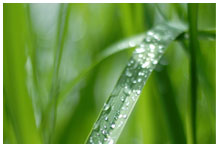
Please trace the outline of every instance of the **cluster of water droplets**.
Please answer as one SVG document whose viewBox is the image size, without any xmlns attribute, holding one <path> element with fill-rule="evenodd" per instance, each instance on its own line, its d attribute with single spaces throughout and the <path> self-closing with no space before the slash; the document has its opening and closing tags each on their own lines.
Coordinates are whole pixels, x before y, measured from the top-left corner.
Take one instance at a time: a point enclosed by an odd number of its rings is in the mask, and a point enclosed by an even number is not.
<svg viewBox="0 0 219 147">
<path fill-rule="evenodd" d="M 159 61 L 164 52 L 164 50 L 171 40 L 172 41 L 175 33 L 167 30 L 163 27 L 158 26 L 152 30 L 147 33 L 144 40 L 136 48 L 132 56 L 122 74 L 111 95 L 107 101 L 104 105 L 103 110 L 100 116 L 94 126 L 89 138 L 88 139 L 88 143 L 95 144 L 106 144 L 115 143 L 123 128 L 125 123 L 126 123 L 127 119 L 131 112 L 144 86 L 147 79 Z M 133 42 L 129 42 L 130 46 L 134 46 Z"/>
</svg>

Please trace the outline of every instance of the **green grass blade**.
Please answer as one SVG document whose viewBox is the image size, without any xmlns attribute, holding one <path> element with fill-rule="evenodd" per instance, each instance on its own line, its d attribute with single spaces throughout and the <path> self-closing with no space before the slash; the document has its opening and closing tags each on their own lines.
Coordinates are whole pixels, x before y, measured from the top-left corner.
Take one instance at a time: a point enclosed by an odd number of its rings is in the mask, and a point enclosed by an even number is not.
<svg viewBox="0 0 219 147">
<path fill-rule="evenodd" d="M 216 40 L 216 30 L 199 30 L 198 33 L 198 39 L 201 40 L 213 40 L 211 41 Z M 180 35 L 177 39 L 177 40 L 181 41 L 190 39 L 189 38 L 189 33 L 188 32 L 184 32 L 184 33 Z"/>
<path fill-rule="evenodd" d="M 55 59 L 53 75 L 52 80 L 52 82 L 50 94 L 50 103 L 49 103 L 46 111 L 42 119 L 42 129 L 44 133 L 44 142 L 46 143 L 50 143 L 52 138 L 53 133 L 54 133 L 56 117 L 56 110 L 57 100 L 59 93 L 59 80 L 60 82 L 59 76 L 59 72 L 61 61 L 64 45 L 65 40 L 67 32 L 68 26 L 69 10 L 68 4 L 60 4 L 60 10 L 58 22 L 59 23 L 57 29 L 57 43 L 56 47 L 57 47 Z"/>
<path fill-rule="evenodd" d="M 131 50 L 138 45 L 139 45 L 144 38 L 145 36 L 144 34 L 140 34 L 133 37 L 130 37 L 121 41 L 118 42 L 111 46 L 107 48 L 102 52 L 97 55 L 95 59 L 96 59 L 93 63 L 93 64 L 88 67 L 89 68 L 83 70 L 78 76 L 68 83 L 65 87 L 60 90 L 58 101 L 63 101 L 63 100 L 66 96 L 78 82 L 82 79 L 92 70 L 103 61 L 107 58 L 108 58 L 115 54 L 125 50 Z"/>
<path fill-rule="evenodd" d="M 133 24 L 134 21 L 132 21 L 133 19 L 132 13 L 132 9 L 131 4 L 127 4 L 127 3 L 125 4 L 119 4 L 121 16 L 122 16 L 121 19 L 121 23 L 124 35 L 125 36 L 127 37 L 133 35 L 135 31 L 134 28 L 135 28 Z"/>
<path fill-rule="evenodd" d="M 191 91 L 190 89 L 191 95 L 188 102 L 189 124 L 190 131 L 191 135 L 191 143 L 196 143 L 196 118 L 197 100 L 197 83 L 196 56 L 196 50 L 199 50 L 198 37 L 198 31 L 197 26 L 198 28 L 197 21 L 198 22 L 197 18 L 198 12 L 198 4 L 188 4 L 188 10 L 189 28 L 189 42 L 190 60 L 190 85 Z"/>
<path fill-rule="evenodd" d="M 177 97 L 174 90 L 174 87 L 172 86 L 171 79 L 170 75 L 168 73 L 167 66 L 166 68 L 159 72 L 155 72 L 156 82 L 156 83 L 160 85 L 160 87 L 163 87 L 161 92 L 159 93 L 161 98 L 159 99 L 162 109 L 164 117 L 166 121 L 166 125 L 170 138 L 171 143 L 180 143 L 185 144 L 186 142 L 186 138 L 183 121 L 181 120 L 183 120 L 180 115 L 177 103 Z"/>
<path fill-rule="evenodd" d="M 145 39 L 141 43 L 134 51 L 132 56 L 120 77 L 115 87 L 110 96 L 104 105 L 103 109 L 94 125 L 92 130 L 88 138 L 87 143 L 95 144 L 99 143 L 103 144 L 116 143 L 131 113 L 146 82 L 152 71 L 153 71 L 167 47 L 182 31 L 175 28 L 167 24 L 162 24 L 155 27 L 151 30 L 146 33 Z"/>
<path fill-rule="evenodd" d="M 3 83 L 4 87 L 4 104 L 7 104 L 8 113 L 9 113 L 8 119 L 10 119 L 12 123 L 8 125 L 12 125 L 16 138 L 17 143 L 41 143 L 41 139 L 38 131 L 36 127 L 33 109 L 32 102 L 28 93 L 26 82 L 26 71 L 25 69 L 26 65 L 27 57 L 25 53 L 26 49 L 26 37 L 27 39 L 26 25 L 25 8 L 23 4 L 4 4 L 3 7 L 4 14 L 3 18 L 4 22 L 4 31 L 3 35 L 4 39 L 3 53 L 4 59 L 4 75 L 3 79 L 4 79 Z M 5 130 L 5 123 L 4 126 Z"/>
</svg>

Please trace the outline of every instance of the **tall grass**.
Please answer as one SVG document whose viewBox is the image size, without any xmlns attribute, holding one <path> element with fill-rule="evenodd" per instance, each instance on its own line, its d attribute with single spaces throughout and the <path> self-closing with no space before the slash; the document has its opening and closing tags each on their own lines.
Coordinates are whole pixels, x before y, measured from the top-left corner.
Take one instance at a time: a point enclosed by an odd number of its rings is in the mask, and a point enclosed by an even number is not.
<svg viewBox="0 0 219 147">
<path fill-rule="evenodd" d="M 165 50 L 168 44 L 183 31 L 175 28 L 165 24 L 162 24 L 157 26 L 153 29 L 147 32 L 146 36 L 145 36 L 143 41 L 138 45 L 134 51 L 132 56 L 124 70 L 121 75 L 116 85 L 109 98 L 104 105 L 103 109 L 98 119 L 95 123 L 92 131 L 86 143 L 116 143 L 127 121 L 144 86 L 151 73 L 159 61 Z M 128 42 L 126 43 L 132 45 L 133 42 Z"/>
<path fill-rule="evenodd" d="M 3 129 L 4 143 L 141 143 L 216 143 L 216 107 L 215 103 L 216 99 L 216 65 L 215 61 L 216 43 L 216 12 L 216 4 L 210 4 L 72 4 L 4 4 L 4 28 L 3 61 L 4 66 L 3 97 Z"/>
<path fill-rule="evenodd" d="M 198 43 L 198 35 L 197 22 L 198 22 L 197 18 L 198 4 L 188 4 L 188 10 L 189 28 L 189 41 L 190 59 L 190 67 L 191 89 L 191 95 L 190 99 L 188 103 L 189 103 L 188 109 L 189 109 L 191 125 L 191 143 L 196 143 L 196 122 L 197 101 L 197 79 L 196 54 L 196 50 L 199 50 Z"/>
</svg>

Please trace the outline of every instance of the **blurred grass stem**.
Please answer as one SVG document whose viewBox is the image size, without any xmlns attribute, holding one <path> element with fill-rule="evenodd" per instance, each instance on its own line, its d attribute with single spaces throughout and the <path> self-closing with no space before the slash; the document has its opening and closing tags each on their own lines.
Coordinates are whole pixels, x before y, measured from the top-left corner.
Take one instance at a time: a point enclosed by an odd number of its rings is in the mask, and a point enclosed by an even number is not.
<svg viewBox="0 0 219 147">
<path fill-rule="evenodd" d="M 191 134 L 191 138 L 190 142 L 195 144 L 197 142 L 196 139 L 196 118 L 197 100 L 197 86 L 196 59 L 196 50 L 198 50 L 198 31 L 197 26 L 198 4 L 188 4 L 188 10 L 189 28 L 189 42 L 190 60 L 190 89 L 191 94 L 188 102 L 189 118 L 189 123 Z"/>
</svg>

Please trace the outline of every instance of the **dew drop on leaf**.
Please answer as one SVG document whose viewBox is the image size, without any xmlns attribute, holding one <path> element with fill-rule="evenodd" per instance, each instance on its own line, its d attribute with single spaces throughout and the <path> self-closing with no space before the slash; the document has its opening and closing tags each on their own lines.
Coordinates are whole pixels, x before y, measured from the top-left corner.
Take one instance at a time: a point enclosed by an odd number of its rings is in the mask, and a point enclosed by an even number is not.
<svg viewBox="0 0 219 147">
<path fill-rule="evenodd" d="M 113 144 L 114 142 L 111 138 L 108 143 L 109 144 Z"/>
<path fill-rule="evenodd" d="M 139 96 L 140 93 L 140 90 L 136 90 L 136 92 Z"/>
<path fill-rule="evenodd" d="M 106 135 L 106 131 L 104 130 L 102 130 L 102 134 L 105 135 Z"/>
<path fill-rule="evenodd" d="M 126 72 L 126 76 L 129 77 L 133 76 L 132 75 L 132 74 L 128 69 Z"/>
<path fill-rule="evenodd" d="M 142 68 L 144 68 L 148 67 L 150 63 L 148 61 L 146 62 L 143 64 L 142 63 Z"/>
<path fill-rule="evenodd" d="M 140 54 L 138 55 L 140 59 L 141 58 L 143 57 L 143 54 Z"/>
<path fill-rule="evenodd" d="M 154 58 L 156 56 L 152 53 L 148 53 L 148 56 L 152 58 Z"/>
<path fill-rule="evenodd" d="M 104 109 L 105 111 L 109 109 L 110 108 L 109 104 L 105 104 L 104 107 Z"/>
<path fill-rule="evenodd" d="M 145 52 L 145 49 L 143 48 L 137 48 L 136 51 L 136 53 L 141 53 Z"/>
<path fill-rule="evenodd" d="M 149 47 L 152 51 L 153 50 L 155 49 L 155 45 L 151 44 L 150 43 Z"/>
<path fill-rule="evenodd" d="M 159 62 L 157 60 L 153 60 L 153 64 L 157 64 Z"/>
<path fill-rule="evenodd" d="M 126 113 L 125 115 L 124 113 L 123 118 L 125 118 L 126 120 L 127 116 Z"/>
<path fill-rule="evenodd" d="M 142 80 L 140 77 L 138 80 L 139 84 Z"/>
<path fill-rule="evenodd" d="M 130 47 L 134 47 L 136 44 L 134 42 L 130 41 L 129 44 Z"/>
<path fill-rule="evenodd" d="M 111 127 L 113 130 L 115 128 L 115 124 L 112 124 Z"/>
</svg>

